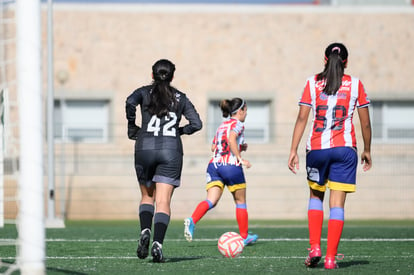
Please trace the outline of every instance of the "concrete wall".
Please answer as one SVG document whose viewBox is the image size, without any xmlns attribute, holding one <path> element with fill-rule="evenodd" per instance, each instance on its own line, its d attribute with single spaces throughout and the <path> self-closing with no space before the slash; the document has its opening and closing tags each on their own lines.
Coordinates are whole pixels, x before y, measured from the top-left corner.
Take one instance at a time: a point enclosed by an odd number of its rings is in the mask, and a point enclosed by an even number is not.
<svg viewBox="0 0 414 275">
<path fill-rule="evenodd" d="M 414 63 L 411 56 L 414 45 L 414 9 L 410 7 L 332 7 L 294 6 L 162 5 L 82 5 L 56 4 L 54 10 L 55 68 L 57 74 L 67 73 L 68 79 L 63 84 L 56 79 L 56 96 L 70 98 L 110 96 L 113 124 L 111 141 L 107 144 L 56 144 L 57 184 L 64 182 L 65 203 L 57 203 L 58 212 L 65 207 L 67 217 L 73 219 L 132 219 L 137 217 L 138 202 L 140 197 L 133 166 L 133 143 L 126 138 L 125 99 L 134 89 L 151 81 L 151 66 L 157 59 L 168 58 L 176 64 L 176 74 L 172 84 L 187 94 L 198 110 L 206 124 L 208 99 L 238 96 L 248 99 L 267 99 L 272 101 L 272 138 L 269 144 L 250 144 L 245 156 L 254 166 L 246 172 L 248 184 L 248 206 L 250 219 L 305 219 L 308 193 L 303 154 L 299 175 L 293 175 L 287 168 L 291 134 L 298 109 L 297 102 L 307 77 L 323 70 L 323 51 L 330 42 L 343 42 L 349 49 L 349 65 L 346 72 L 361 78 L 371 99 L 401 99 L 414 100 Z M 374 168 L 365 174 L 359 166 L 357 192 L 348 196 L 345 216 L 350 219 L 372 218 L 414 219 L 414 198 L 413 175 L 410 171 L 414 157 L 412 144 L 388 144 L 374 143 L 372 147 Z M 182 184 L 175 192 L 172 207 L 172 219 L 181 219 L 191 214 L 197 203 L 205 198 L 205 170 L 210 154 L 208 141 L 205 127 L 200 133 L 184 137 L 185 155 Z M 232 199 L 227 191 L 221 202 L 206 218 L 233 218 L 235 213 Z M 354 120 L 359 133 L 358 116 Z M 58 190 L 57 196 L 59 201 L 63 193 Z"/>
</svg>

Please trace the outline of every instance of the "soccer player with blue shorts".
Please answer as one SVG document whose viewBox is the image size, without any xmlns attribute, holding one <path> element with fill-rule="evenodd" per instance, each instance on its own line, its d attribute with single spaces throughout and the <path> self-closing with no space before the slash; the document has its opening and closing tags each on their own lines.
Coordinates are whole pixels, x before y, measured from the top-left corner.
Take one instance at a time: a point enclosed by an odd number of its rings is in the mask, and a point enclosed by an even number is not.
<svg viewBox="0 0 414 275">
<path fill-rule="evenodd" d="M 357 78 L 343 73 L 347 65 L 348 51 L 342 43 L 332 43 L 325 49 L 325 68 L 322 72 L 307 79 L 304 91 L 299 102 L 300 107 L 293 134 L 288 165 L 289 169 L 294 173 L 299 169 L 299 161 L 297 150 L 305 129 L 310 111 L 313 111 L 312 129 L 306 144 L 306 164 L 307 178 L 310 189 L 310 197 L 308 207 L 308 220 L 310 251 L 305 261 L 305 265 L 309 267 L 316 267 L 322 256 L 320 245 L 323 220 L 323 203 L 326 187 L 330 188 L 330 196 L 329 201 L 330 213 L 328 225 L 327 247 L 324 265 L 325 269 L 339 268 L 335 260 L 344 224 L 344 207 L 347 193 L 356 192 L 356 176 L 358 161 L 355 132 L 352 120 L 355 108 L 357 108 L 361 126 L 364 148 L 360 158 L 364 171 L 370 170 L 372 164 L 370 148 L 371 144 L 371 127 L 368 107 L 370 103 L 361 81 Z"/>
<path fill-rule="evenodd" d="M 207 169 L 207 198 L 198 204 L 191 217 L 185 219 L 184 224 L 184 235 L 187 241 L 192 241 L 194 233 L 195 225 L 209 210 L 216 206 L 222 195 L 225 185 L 232 194 L 236 206 L 236 218 L 239 228 L 239 232 L 244 241 L 244 245 L 254 244 L 258 239 L 257 235 L 248 233 L 248 216 L 246 200 L 246 182 L 242 166 L 250 168 L 252 164 L 247 160 L 241 158 L 241 151 L 247 150 L 247 144 L 244 143 L 244 123 L 247 113 L 247 106 L 245 100 L 238 98 L 234 98 L 231 100 L 222 100 L 220 104 L 223 116 L 228 119 L 219 126 L 214 137 L 211 150 L 214 154 L 209 163 Z"/>
</svg>

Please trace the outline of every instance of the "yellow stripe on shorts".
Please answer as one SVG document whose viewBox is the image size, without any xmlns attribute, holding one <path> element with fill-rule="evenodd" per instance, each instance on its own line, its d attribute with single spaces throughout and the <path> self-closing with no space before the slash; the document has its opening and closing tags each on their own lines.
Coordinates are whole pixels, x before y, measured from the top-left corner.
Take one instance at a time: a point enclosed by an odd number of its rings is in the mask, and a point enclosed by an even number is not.
<svg viewBox="0 0 414 275">
<path fill-rule="evenodd" d="M 221 188 L 222 191 L 224 188 L 224 184 L 220 181 L 213 181 L 208 183 L 207 182 L 206 189 L 207 190 L 208 190 L 212 187 L 216 186 Z"/>
<path fill-rule="evenodd" d="M 354 184 L 350 184 L 342 183 L 338 182 L 328 181 L 328 187 L 332 190 L 343 191 L 351 193 L 356 191 L 356 185 Z"/>
<path fill-rule="evenodd" d="M 308 184 L 311 189 L 314 190 L 322 192 L 325 192 L 326 190 L 326 185 L 320 186 L 322 185 L 317 184 L 317 183 L 312 181 L 308 181 Z"/>
<path fill-rule="evenodd" d="M 213 187 L 216 186 L 222 189 L 223 191 L 224 187 L 224 184 L 220 181 L 213 181 L 206 184 L 206 190 L 208 190 Z M 245 189 L 246 187 L 246 183 L 242 183 L 240 184 L 236 184 L 231 186 L 227 186 L 228 190 L 232 193 L 236 191 L 237 190 L 241 189 Z"/>
<path fill-rule="evenodd" d="M 228 190 L 232 193 L 236 191 L 237 190 L 241 189 L 245 189 L 246 187 L 246 183 L 242 183 L 240 184 L 236 184 L 231 186 L 227 186 Z"/>
</svg>

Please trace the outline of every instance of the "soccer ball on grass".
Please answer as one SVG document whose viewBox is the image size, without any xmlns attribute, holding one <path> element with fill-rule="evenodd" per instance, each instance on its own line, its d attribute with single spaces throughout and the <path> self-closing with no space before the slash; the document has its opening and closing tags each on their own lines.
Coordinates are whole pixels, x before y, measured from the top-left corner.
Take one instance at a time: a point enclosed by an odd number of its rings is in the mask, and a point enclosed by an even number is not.
<svg viewBox="0 0 414 275">
<path fill-rule="evenodd" d="M 234 258 L 238 256 L 242 253 L 244 247 L 244 243 L 243 239 L 238 233 L 234 232 L 227 232 L 223 234 L 222 234 L 218 241 L 218 249 L 221 254 L 225 257 L 230 258 Z"/>
</svg>

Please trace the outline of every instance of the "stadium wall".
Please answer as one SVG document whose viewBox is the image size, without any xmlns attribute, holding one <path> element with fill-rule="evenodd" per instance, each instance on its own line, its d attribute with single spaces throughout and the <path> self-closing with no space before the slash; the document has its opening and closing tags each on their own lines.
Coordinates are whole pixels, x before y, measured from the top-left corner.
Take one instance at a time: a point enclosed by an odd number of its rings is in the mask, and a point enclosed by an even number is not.
<svg viewBox="0 0 414 275">
<path fill-rule="evenodd" d="M 348 73 L 361 79 L 371 99 L 400 100 L 414 100 L 414 64 L 410 57 L 414 44 L 414 9 L 410 7 L 337 7 L 257 5 L 108 5 L 54 4 L 54 65 L 56 73 L 55 90 L 56 99 L 110 99 L 110 140 L 104 143 L 56 142 L 56 213 L 68 219 L 136 219 L 140 196 L 133 166 L 133 142 L 126 137 L 125 99 L 134 89 L 151 81 L 151 67 L 155 60 L 162 58 L 172 59 L 177 68 L 173 84 L 188 95 L 198 110 L 205 126 L 201 132 L 183 138 L 185 149 L 182 185 L 175 191 L 172 207 L 172 219 L 181 219 L 190 215 L 198 202 L 205 198 L 205 168 L 210 156 L 210 141 L 207 136 L 208 100 L 238 96 L 251 100 L 263 99 L 271 101 L 270 142 L 250 145 L 244 156 L 252 162 L 253 167 L 245 171 L 248 184 L 248 206 L 250 219 L 306 219 L 308 190 L 306 180 L 304 146 L 306 135 L 302 141 L 300 173 L 293 175 L 287 167 L 291 135 L 298 108 L 297 103 L 307 77 L 323 69 L 323 50 L 330 42 L 339 41 L 345 43 L 350 51 Z M 357 193 L 348 195 L 346 210 L 347 219 L 414 219 L 414 194 L 412 166 L 414 159 L 414 143 L 387 143 L 374 141 L 372 147 L 373 169 L 365 173 L 358 169 Z M 226 219 L 235 217 L 234 204 L 227 191 L 218 206 L 205 217 L 209 219 Z M 18 171 L 6 176 L 6 194 L 14 195 Z M 15 217 L 17 206 L 12 202 L 8 202 L 5 209 L 7 218 Z M 46 64 L 46 12 L 44 8 L 44 55 Z M 360 146 L 362 146 L 357 115 L 355 121 Z"/>
</svg>

